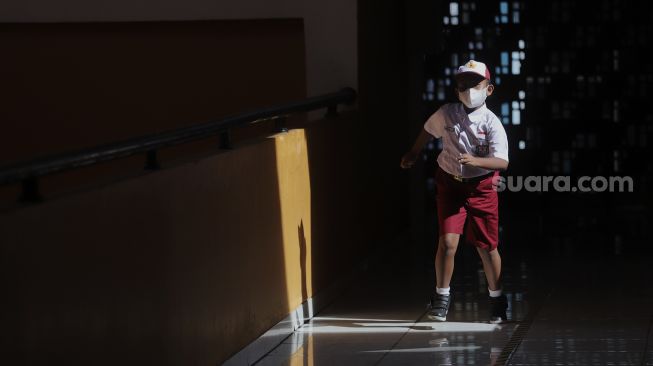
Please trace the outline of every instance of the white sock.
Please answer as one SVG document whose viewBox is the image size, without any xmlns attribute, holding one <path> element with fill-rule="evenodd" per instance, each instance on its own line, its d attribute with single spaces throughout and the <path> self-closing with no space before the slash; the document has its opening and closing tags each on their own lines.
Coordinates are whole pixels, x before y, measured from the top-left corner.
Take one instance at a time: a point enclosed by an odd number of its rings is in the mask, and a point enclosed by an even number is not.
<svg viewBox="0 0 653 366">
<path fill-rule="evenodd" d="M 450 287 L 444 288 L 440 288 L 436 287 L 436 293 L 440 295 L 450 295 Z"/>
<path fill-rule="evenodd" d="M 491 290 L 488 286 L 489 296 L 492 297 L 498 297 L 502 295 L 502 290 L 501 288 L 497 290 Z"/>
</svg>

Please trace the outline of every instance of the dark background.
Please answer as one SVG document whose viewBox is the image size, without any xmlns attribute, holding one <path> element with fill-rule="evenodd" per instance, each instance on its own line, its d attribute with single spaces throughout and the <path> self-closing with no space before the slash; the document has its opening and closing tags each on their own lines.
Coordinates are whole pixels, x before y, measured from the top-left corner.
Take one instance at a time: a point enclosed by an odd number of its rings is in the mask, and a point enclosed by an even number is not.
<svg viewBox="0 0 653 366">
<path fill-rule="evenodd" d="M 379 41 L 388 52 L 380 57 L 361 47 L 361 95 L 370 83 L 363 76 L 379 66 L 366 59 L 373 57 L 376 63 L 392 63 L 379 83 L 387 90 L 398 89 L 390 103 L 400 109 L 405 107 L 406 139 L 396 158 L 409 149 L 426 119 L 444 103 L 456 101 L 451 86 L 453 70 L 471 58 L 487 63 L 497 90 L 487 101 L 488 106 L 504 123 L 510 145 L 510 166 L 503 176 L 570 176 L 572 188 L 580 176 L 633 177 L 634 192 L 550 192 L 505 191 L 500 194 L 502 244 L 508 250 L 523 250 L 536 253 L 544 246 L 558 253 L 573 251 L 638 254 L 649 249 L 647 230 L 650 220 L 652 167 L 649 149 L 653 127 L 653 111 L 647 106 L 653 80 L 651 61 L 644 55 L 651 42 L 652 5 L 648 2 L 620 1 L 574 2 L 562 1 L 513 1 L 453 2 L 410 1 L 406 2 L 386 2 L 386 36 Z M 436 238 L 433 176 L 440 147 L 435 139 L 424 151 L 423 163 L 410 172 L 401 172 L 410 187 L 413 237 L 428 249 Z M 366 14 L 374 14 L 361 0 L 361 45 L 374 43 L 365 39 Z M 372 2 L 377 16 L 382 6 Z M 390 127 L 402 129 L 400 121 Z M 376 109 L 367 114 L 384 113 Z"/>
</svg>

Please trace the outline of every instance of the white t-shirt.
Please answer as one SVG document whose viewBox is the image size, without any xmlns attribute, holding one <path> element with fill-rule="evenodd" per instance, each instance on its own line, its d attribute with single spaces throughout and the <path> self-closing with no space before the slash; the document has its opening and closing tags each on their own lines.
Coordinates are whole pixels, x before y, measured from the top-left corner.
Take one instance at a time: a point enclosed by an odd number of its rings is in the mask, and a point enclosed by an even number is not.
<svg viewBox="0 0 653 366">
<path fill-rule="evenodd" d="M 480 157 L 496 157 L 508 161 L 508 144 L 506 132 L 499 118 L 491 111 L 484 104 L 470 114 L 466 113 L 462 103 L 450 103 L 442 106 L 425 122 L 424 129 L 436 138 L 442 138 L 443 149 L 438 157 L 437 162 L 442 169 L 450 174 L 469 178 L 484 175 L 492 171 L 458 163 L 459 153 L 466 153 Z"/>
</svg>

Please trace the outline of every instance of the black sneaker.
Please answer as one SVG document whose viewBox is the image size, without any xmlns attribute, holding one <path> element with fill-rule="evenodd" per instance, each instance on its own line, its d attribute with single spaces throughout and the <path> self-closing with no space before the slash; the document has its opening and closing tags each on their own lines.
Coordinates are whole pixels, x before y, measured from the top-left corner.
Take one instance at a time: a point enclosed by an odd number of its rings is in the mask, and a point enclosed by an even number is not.
<svg viewBox="0 0 653 366">
<path fill-rule="evenodd" d="M 432 320 L 441 321 L 446 321 L 446 318 L 448 311 L 450 303 L 451 297 L 450 295 L 441 295 L 436 293 L 432 295 L 427 314 L 427 317 Z"/>
<path fill-rule="evenodd" d="M 506 311 L 508 306 L 506 296 L 502 295 L 498 297 L 489 297 L 490 307 L 490 323 L 497 324 L 506 321 L 507 319 Z"/>
</svg>

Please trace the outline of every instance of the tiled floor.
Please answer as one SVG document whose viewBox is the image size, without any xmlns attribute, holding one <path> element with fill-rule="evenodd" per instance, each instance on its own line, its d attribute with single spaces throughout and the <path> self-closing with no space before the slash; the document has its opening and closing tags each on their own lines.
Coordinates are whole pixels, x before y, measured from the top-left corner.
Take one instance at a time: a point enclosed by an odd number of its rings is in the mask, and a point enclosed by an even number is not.
<svg viewBox="0 0 653 366">
<path fill-rule="evenodd" d="M 530 305 L 521 290 L 528 276 L 524 273 L 525 265 L 519 262 L 515 268 L 505 271 L 507 277 L 514 277 L 515 281 L 509 293 L 512 321 L 501 325 L 487 323 L 488 309 L 486 284 L 477 258 L 471 247 L 459 256 L 453 285 L 454 299 L 448 320 L 444 323 L 429 321 L 424 317 L 432 283 L 431 259 L 411 257 L 410 251 L 397 251 L 393 249 L 362 278 L 357 279 L 345 293 L 260 361 L 256 365 L 438 365 L 469 364 L 486 365 L 499 355 L 518 323 L 525 315 Z"/>
<path fill-rule="evenodd" d="M 651 337 L 651 323 L 653 319 L 653 289 L 650 272 L 650 259 L 638 258 L 607 257 L 562 262 L 556 265 L 561 276 L 554 281 L 556 285 L 551 294 L 543 303 L 525 338 L 510 360 L 510 365 L 632 365 L 653 364 L 653 351 Z"/>
<path fill-rule="evenodd" d="M 454 300 L 447 322 L 428 322 L 424 316 L 433 279 L 432 260 L 418 249 L 394 248 L 362 277 L 355 280 L 350 289 L 255 365 L 486 365 L 499 364 L 522 365 L 653 365 L 653 343 L 651 329 L 653 318 L 653 281 L 650 256 L 627 256 L 604 253 L 582 256 L 582 260 L 571 251 L 562 256 L 537 257 L 530 254 L 504 256 L 504 288 L 509 298 L 509 322 L 499 325 L 487 323 L 487 290 L 476 253 L 472 248 L 460 246 L 452 286 Z"/>
</svg>

